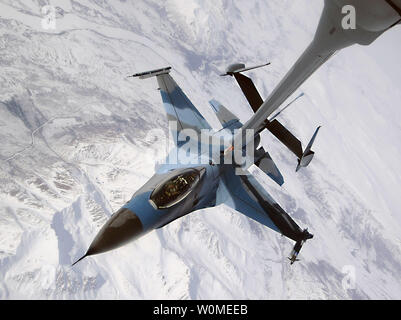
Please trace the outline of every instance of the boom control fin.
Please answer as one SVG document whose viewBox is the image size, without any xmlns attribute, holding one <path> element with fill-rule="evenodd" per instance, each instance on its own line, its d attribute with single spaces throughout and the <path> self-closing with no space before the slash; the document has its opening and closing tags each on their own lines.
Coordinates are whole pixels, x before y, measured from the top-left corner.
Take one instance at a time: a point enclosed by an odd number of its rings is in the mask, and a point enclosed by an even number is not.
<svg viewBox="0 0 401 320">
<path fill-rule="evenodd" d="M 319 126 L 316 130 L 307 146 L 302 155 L 301 158 L 298 159 L 298 164 L 296 168 L 296 172 L 302 167 L 307 167 L 312 160 L 314 155 L 314 153 L 311 149 L 317 134 L 321 126 Z"/>
<path fill-rule="evenodd" d="M 232 64 L 226 69 L 226 73 L 220 75 L 223 76 L 228 76 L 226 75 L 234 76 L 243 93 L 248 101 L 253 111 L 256 112 L 262 104 L 263 100 L 253 82 L 250 78 L 240 73 L 269 65 L 270 65 L 270 62 L 267 63 L 250 67 L 245 67 L 245 64 L 240 63 Z"/>
</svg>

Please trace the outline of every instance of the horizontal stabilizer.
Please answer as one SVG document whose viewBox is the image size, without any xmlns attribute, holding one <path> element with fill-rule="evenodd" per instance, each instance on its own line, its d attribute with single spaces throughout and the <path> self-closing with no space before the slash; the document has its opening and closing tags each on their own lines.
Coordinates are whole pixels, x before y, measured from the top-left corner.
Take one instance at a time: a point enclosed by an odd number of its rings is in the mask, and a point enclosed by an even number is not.
<svg viewBox="0 0 401 320">
<path fill-rule="evenodd" d="M 266 152 L 262 146 L 261 148 L 257 149 L 255 153 L 255 165 L 258 167 L 280 186 L 284 184 L 284 179 L 281 173 L 274 162 L 270 155 L 267 151 Z"/>
</svg>

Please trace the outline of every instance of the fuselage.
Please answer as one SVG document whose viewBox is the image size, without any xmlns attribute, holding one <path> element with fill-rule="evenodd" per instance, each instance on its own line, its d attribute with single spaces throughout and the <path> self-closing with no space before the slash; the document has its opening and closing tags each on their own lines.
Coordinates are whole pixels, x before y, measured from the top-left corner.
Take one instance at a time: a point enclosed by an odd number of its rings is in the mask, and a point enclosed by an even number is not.
<svg viewBox="0 0 401 320">
<path fill-rule="evenodd" d="M 165 165 L 156 173 L 152 177 L 145 185 L 143 185 L 123 207 L 129 209 L 138 216 L 142 224 L 145 233 L 154 229 L 159 228 L 178 218 L 183 216 L 193 211 L 215 205 L 216 193 L 218 187 L 220 166 L 207 163 L 208 164 L 197 164 L 177 165 L 173 167 L 169 165 Z"/>
<path fill-rule="evenodd" d="M 164 164 L 160 166 L 155 174 L 139 189 L 133 195 L 131 199 L 116 212 L 112 216 L 101 229 L 91 244 L 85 256 L 102 253 L 120 247 L 128 242 L 136 239 L 155 229 L 163 227 L 174 220 L 199 209 L 216 206 L 216 192 L 219 185 L 222 166 L 213 162 L 212 157 L 202 154 L 191 157 L 184 156 L 174 147 L 171 151 Z M 175 163 L 168 163 L 171 156 L 175 155 Z"/>
</svg>

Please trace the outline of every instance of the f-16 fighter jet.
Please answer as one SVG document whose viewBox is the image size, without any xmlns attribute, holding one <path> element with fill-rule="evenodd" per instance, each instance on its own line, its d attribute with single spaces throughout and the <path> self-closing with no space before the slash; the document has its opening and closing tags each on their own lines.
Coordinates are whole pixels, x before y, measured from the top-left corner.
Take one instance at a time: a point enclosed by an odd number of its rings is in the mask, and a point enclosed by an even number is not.
<svg viewBox="0 0 401 320">
<path fill-rule="evenodd" d="M 155 229 L 161 228 L 174 220 L 199 209 L 217 206 L 223 203 L 294 241 L 295 245 L 290 257 L 291 264 L 296 260 L 303 244 L 314 236 L 305 229 L 301 229 L 295 221 L 278 204 L 248 170 L 250 164 L 254 164 L 281 186 L 284 182 L 283 177 L 267 151 L 259 145 L 261 131 L 267 130 L 280 140 L 298 159 L 296 171 L 309 165 L 314 155 L 311 148 L 319 129 L 317 128 L 306 148 L 302 148 L 301 142 L 272 115 L 305 80 L 339 50 L 354 44 L 368 45 L 384 32 L 401 22 L 401 0 L 326 0 L 314 39 L 266 100 L 262 99 L 251 79 L 243 74 L 248 70 L 265 65 L 248 68 L 243 64 L 234 64 L 228 67 L 224 74 L 235 78 L 253 110 L 255 114 L 244 124 L 231 112 L 214 99 L 210 103 L 222 125 L 222 129 L 211 131 L 211 127 L 170 75 L 171 67 L 131 75 L 143 79 L 156 77 L 164 107 L 166 111 L 175 143 L 165 162 L 148 182 L 135 192 L 131 199 L 109 219 L 99 232 L 82 258 L 114 249 Z M 226 139 L 216 139 L 212 138 L 223 134 Z M 354 19 L 353 23 L 346 23 L 350 19 Z M 202 131 L 209 133 L 202 136 Z"/>
</svg>

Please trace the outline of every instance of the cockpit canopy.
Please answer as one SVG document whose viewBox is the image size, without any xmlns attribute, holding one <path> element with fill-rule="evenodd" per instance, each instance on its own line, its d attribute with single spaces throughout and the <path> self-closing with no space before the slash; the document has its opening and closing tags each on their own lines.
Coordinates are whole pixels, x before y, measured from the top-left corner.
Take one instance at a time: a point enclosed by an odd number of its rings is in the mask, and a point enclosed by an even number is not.
<svg viewBox="0 0 401 320">
<path fill-rule="evenodd" d="M 157 186 L 150 196 L 149 202 L 157 209 L 164 209 L 169 208 L 178 203 L 188 196 L 190 193 L 199 182 L 202 174 L 205 169 L 203 168 L 200 170 L 191 168 L 182 170 L 176 175 L 161 183 Z"/>
</svg>

